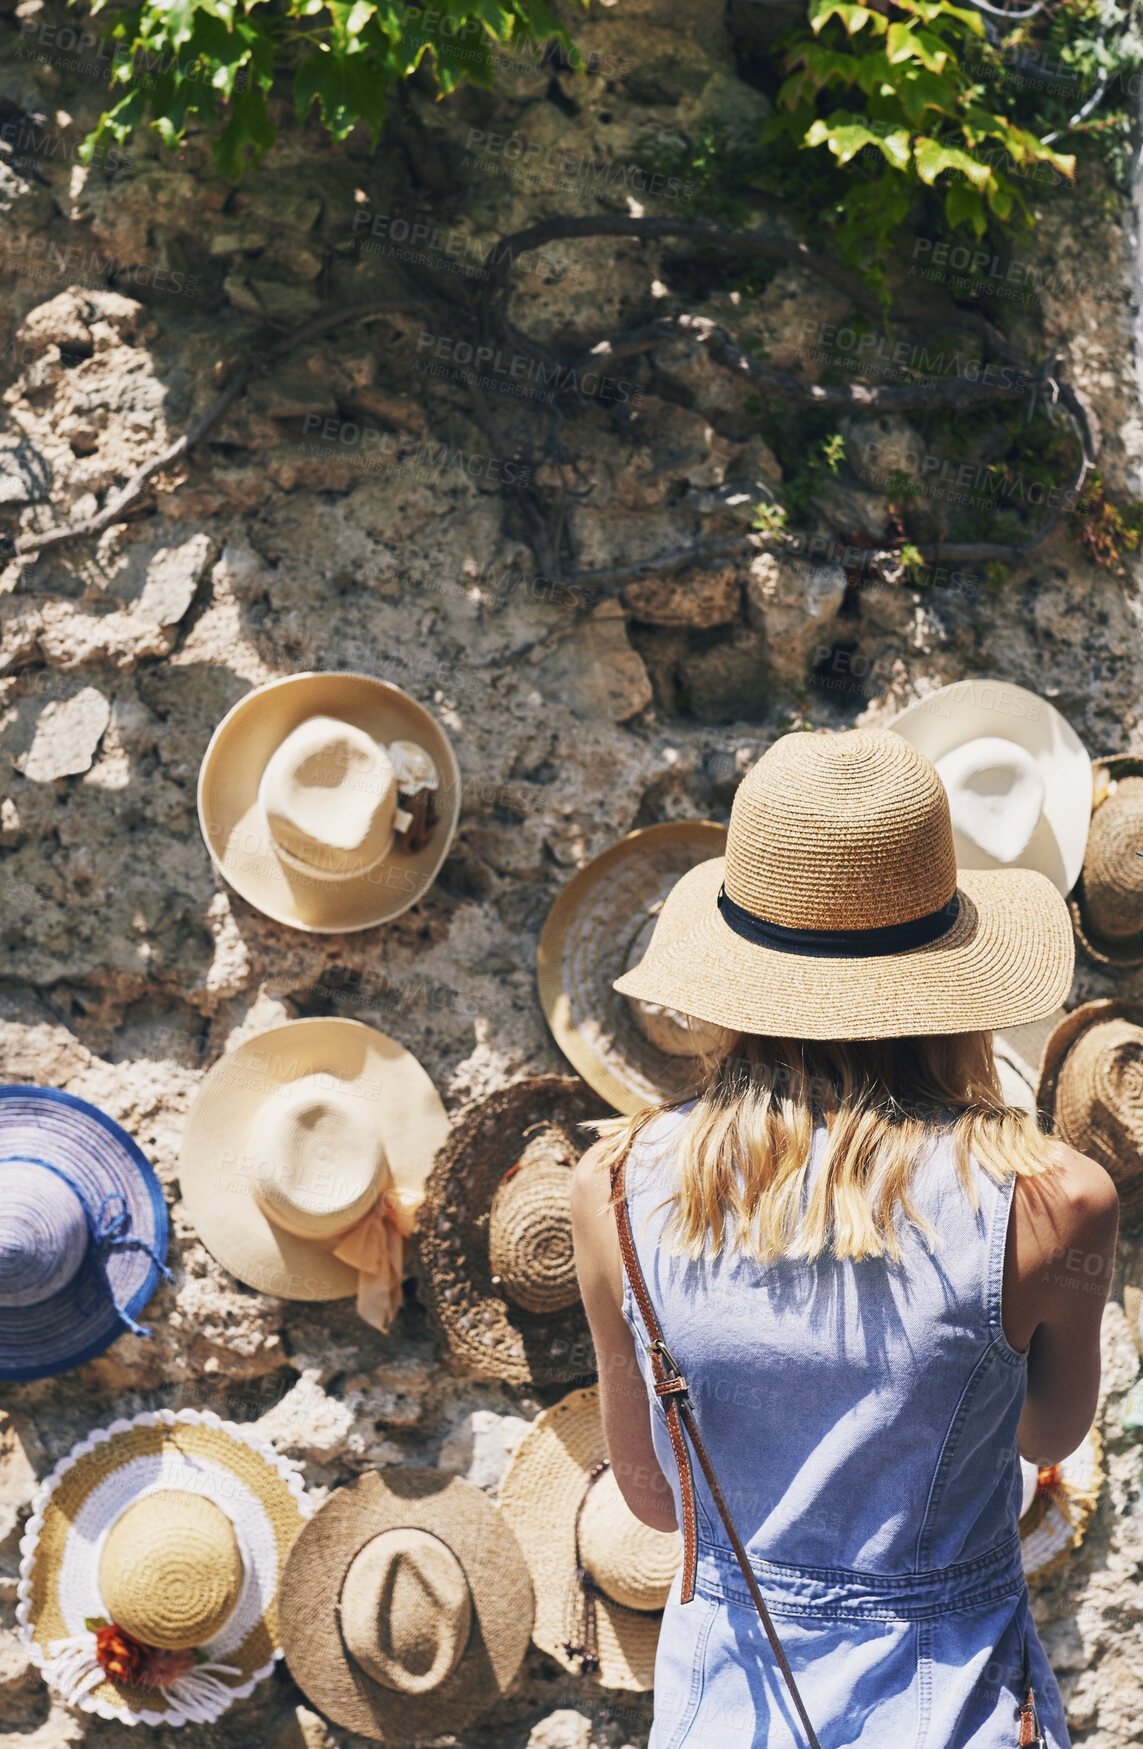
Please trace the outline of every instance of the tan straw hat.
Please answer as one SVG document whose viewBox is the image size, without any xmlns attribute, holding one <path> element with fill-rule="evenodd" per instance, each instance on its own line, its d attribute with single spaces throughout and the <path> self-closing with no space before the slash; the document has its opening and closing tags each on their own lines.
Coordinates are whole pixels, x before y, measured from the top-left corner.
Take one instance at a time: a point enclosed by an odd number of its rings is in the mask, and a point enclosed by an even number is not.
<svg viewBox="0 0 1143 1749">
<path fill-rule="evenodd" d="M 932 765 L 898 734 L 860 730 L 790 734 L 779 739 L 747 774 L 735 795 L 725 858 L 715 871 L 696 867 L 680 884 L 689 891 L 718 889 L 697 924 L 673 946 L 643 961 L 615 983 L 621 993 L 670 1006 L 738 1032 L 809 1039 L 874 1038 L 986 1030 L 1030 1023 L 1057 1007 L 1070 986 L 1073 962 L 1071 927 L 1064 902 L 1043 875 L 1027 869 L 957 871 L 946 793 Z"/>
<path fill-rule="evenodd" d="M 1063 895 L 1071 890 L 1083 862 L 1091 810 L 1092 772 L 1090 756 L 1068 721 L 1046 700 L 1006 681 L 984 678 L 960 681 L 939 689 L 904 710 L 888 724 L 934 763 L 949 796 L 957 863 L 961 869 L 1028 868 L 1046 875 Z"/>
<path fill-rule="evenodd" d="M 593 1138 L 581 1126 L 608 1115 L 606 1103 L 579 1080 L 558 1077 L 528 1078 L 470 1105 L 459 1116 L 434 1165 L 419 1215 L 422 1286 L 429 1310 L 458 1359 L 482 1375 L 517 1384 L 546 1384 L 595 1373 L 595 1355 L 574 1269 L 570 1206 L 571 1169 Z"/>
<path fill-rule="evenodd" d="M 1143 1002 L 1129 999 L 1107 999 L 1087 1003 L 1070 1012 L 1053 1032 L 1046 1049 L 1038 1096 L 1040 1107 L 1054 1117 L 1057 1131 L 1064 1141 L 1101 1163 L 1116 1182 L 1124 1226 L 1143 1220 Z"/>
<path fill-rule="evenodd" d="M 1027 1578 L 1042 1578 L 1065 1561 L 1070 1552 L 1081 1544 L 1101 1490 L 1104 1477 L 1102 1465 L 1102 1444 L 1098 1430 L 1092 1427 L 1079 1447 L 1057 1465 L 1038 1467 L 1021 1458 L 1024 1492 L 1019 1527 L 1023 1568 Z"/>
<path fill-rule="evenodd" d="M 447 1135 L 448 1121 L 442 1102 L 424 1069 L 402 1045 L 372 1028 L 347 1018 L 320 1018 L 289 1022 L 245 1041 L 214 1065 L 201 1084 L 184 1129 L 178 1169 L 184 1207 L 207 1249 L 238 1279 L 263 1292 L 294 1300 L 330 1300 L 357 1294 L 360 1314 L 379 1328 L 388 1328 L 399 1302 L 404 1252 L 434 1154 Z"/>
<path fill-rule="evenodd" d="M 678 1533 L 661 1533 L 642 1524 L 628 1508 L 608 1466 L 597 1387 L 573 1392 L 537 1418 L 517 1449 L 501 1486 L 500 1505 L 529 1562 L 536 1599 L 534 1638 L 538 1646 L 575 1674 L 593 1675 L 604 1688 L 646 1691 L 653 1686 L 654 1660 L 664 1605 L 683 1554 Z"/>
<path fill-rule="evenodd" d="M 71 1705 L 126 1724 L 209 1723 L 269 1673 L 278 1655 L 276 1594 L 289 1551 L 312 1507 L 296 1473 L 249 1432 L 206 1412 L 164 1410 L 93 1431 L 61 1461 L 38 1493 L 23 1540 L 17 1616 L 20 1634 L 47 1682 Z"/>
<path fill-rule="evenodd" d="M 510 1689 L 526 1652 L 533 1619 L 532 1589 L 523 1555 L 497 1508 L 474 1485 L 436 1470 L 397 1467 L 367 1474 L 334 1494 L 298 1539 L 282 1580 L 279 1610 L 282 1641 L 289 1669 L 308 1699 L 339 1726 L 383 1742 L 405 1742 L 460 1730 Z"/>
<path fill-rule="evenodd" d="M 1100 964 L 1127 967 L 1143 963 L 1143 758 L 1124 756 L 1096 761 L 1094 807 L 1081 877 L 1069 902 L 1077 938 L 1090 958 Z"/>
<path fill-rule="evenodd" d="M 266 684 L 241 699 L 217 727 L 203 759 L 198 786 L 199 824 L 212 859 L 230 885 L 260 911 L 282 923 L 313 932 L 347 932 L 390 921 L 414 904 L 434 881 L 454 836 L 460 801 L 460 774 L 451 745 L 433 716 L 399 688 L 375 678 L 349 673 L 306 673 Z"/>
<path fill-rule="evenodd" d="M 713 822 L 667 822 L 631 833 L 580 870 L 562 890 L 545 921 L 537 953 L 540 1001 L 554 1038 L 575 1068 L 616 1110 L 628 1114 L 685 1097 L 694 1088 L 703 1052 L 718 1048 L 720 1030 L 707 1028 L 670 1005 L 629 1002 L 615 994 L 614 979 L 649 955 L 653 936 L 656 953 L 694 920 L 697 900 L 688 889 L 666 914 L 666 902 L 684 874 L 724 849 L 727 830 Z"/>
</svg>

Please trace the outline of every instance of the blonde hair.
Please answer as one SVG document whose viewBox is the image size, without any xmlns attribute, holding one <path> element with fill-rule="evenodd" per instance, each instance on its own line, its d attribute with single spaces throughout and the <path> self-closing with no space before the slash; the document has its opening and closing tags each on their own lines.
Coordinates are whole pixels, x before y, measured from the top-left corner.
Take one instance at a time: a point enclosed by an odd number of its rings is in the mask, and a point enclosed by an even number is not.
<svg viewBox="0 0 1143 1749">
<path fill-rule="evenodd" d="M 701 1090 L 672 1143 L 678 1186 L 659 1206 L 674 1204 L 664 1236 L 670 1250 L 695 1258 L 737 1251 L 765 1263 L 781 1256 L 811 1261 L 829 1248 L 835 1258 L 900 1257 L 895 1221 L 898 1210 L 935 1246 L 939 1237 L 915 1207 L 910 1193 L 914 1172 L 939 1132 L 952 1137 L 957 1173 L 974 1210 L 979 1203 L 971 1159 L 996 1181 L 1041 1173 L 1052 1165 L 1050 1144 L 1033 1115 L 1005 1105 L 994 1065 L 990 1033 L 866 1041 L 804 1041 L 742 1035 L 707 1062 Z M 634 1117 L 601 1122 L 601 1166 L 616 1163 L 662 1109 L 653 1108 Z M 802 1203 L 815 1126 L 825 1123 L 825 1158 L 803 1215 Z"/>
</svg>

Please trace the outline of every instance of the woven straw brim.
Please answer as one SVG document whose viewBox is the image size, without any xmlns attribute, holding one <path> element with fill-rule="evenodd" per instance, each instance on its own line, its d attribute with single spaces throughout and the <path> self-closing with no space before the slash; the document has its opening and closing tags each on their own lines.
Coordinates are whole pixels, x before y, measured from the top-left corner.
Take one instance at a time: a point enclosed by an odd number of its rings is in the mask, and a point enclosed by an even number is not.
<svg viewBox="0 0 1143 1749">
<path fill-rule="evenodd" d="M 472 1483 L 431 1470 L 396 1467 L 368 1473 L 335 1493 L 298 1538 L 284 1573 L 279 1602 L 280 1631 L 288 1668 L 309 1700 L 338 1725 L 382 1742 L 403 1742 L 460 1730 L 502 1696 L 514 1680 L 527 1649 L 533 1618 L 532 1588 L 524 1556 L 496 1507 Z M 466 1574 L 472 1603 L 472 1628 L 466 1650 L 453 1673 L 432 1692 L 404 1696 L 373 1681 L 353 1662 L 343 1642 L 335 1613 L 346 1572 L 361 1549 L 380 1533 L 398 1528 L 417 1528 L 436 1536 L 453 1552 Z"/>
<path fill-rule="evenodd" d="M 1079 1448 L 1060 1464 L 1060 1481 L 1050 1491 L 1037 1497 L 1020 1520 L 1021 1555 L 1026 1578 L 1042 1579 L 1065 1562 L 1073 1551 L 1081 1545 L 1098 1500 L 1104 1479 L 1102 1444 L 1098 1429 L 1092 1428 Z"/>
<path fill-rule="evenodd" d="M 805 956 L 751 943 L 733 932 L 713 905 L 698 925 L 673 946 L 616 981 L 620 993 L 665 1005 L 738 1032 L 809 1039 L 861 1039 L 956 1033 L 1028 1024 L 1057 1008 L 1070 987 L 1074 960 L 1072 933 L 1065 903 L 1046 878 L 1029 870 L 959 871 L 960 914 L 954 926 L 939 940 L 907 952 L 856 959 Z M 719 887 L 722 863 L 718 872 L 694 870 L 686 881 Z"/>
<path fill-rule="evenodd" d="M 245 1041 L 214 1065 L 203 1080 L 185 1124 L 178 1171 L 184 1207 L 205 1247 L 231 1274 L 259 1291 L 292 1300 L 331 1300 L 356 1294 L 358 1271 L 331 1255 L 339 1239 L 301 1239 L 272 1224 L 254 1198 L 255 1188 L 272 1164 L 261 1161 L 248 1135 L 258 1110 L 295 1081 L 316 1073 L 336 1077 L 339 1096 L 362 1100 L 362 1110 L 376 1121 L 396 1188 L 421 1192 L 436 1152 L 448 1134 L 448 1118 L 439 1095 L 421 1064 L 399 1043 L 361 1022 L 338 1017 L 292 1021 Z"/>
<path fill-rule="evenodd" d="M 20 1633 L 36 1663 L 50 1679 L 51 1643 L 84 1632 L 86 1618 L 107 1615 L 98 1587 L 99 1561 L 106 1532 L 129 1505 L 148 1494 L 180 1487 L 213 1501 L 230 1518 L 243 1559 L 245 1583 L 232 1615 L 204 1648 L 215 1662 L 236 1667 L 238 1675 L 219 1677 L 233 1700 L 249 1694 L 278 1658 L 277 1593 L 289 1551 L 312 1507 L 298 1476 L 270 1449 L 243 1430 L 207 1411 L 164 1411 L 93 1431 L 56 1467 L 37 1495 L 23 1539 L 18 1611 Z M 77 1701 L 85 1710 L 130 1723 L 173 1724 L 182 1723 L 177 1702 L 159 1690 L 133 1688 L 107 1678 Z"/>
<path fill-rule="evenodd" d="M 1060 1075 L 1067 1057 L 1090 1028 L 1118 1019 L 1143 1030 L 1143 1001 L 1129 998 L 1110 998 L 1086 1003 L 1069 1013 L 1054 1031 L 1046 1047 L 1037 1098 L 1039 1108 L 1055 1120 L 1059 1131 L 1058 1095 Z M 1120 1200 L 1120 1218 L 1123 1225 L 1133 1224 L 1143 1217 L 1143 1181 L 1140 1177 L 1138 1156 L 1143 1154 L 1143 1117 L 1138 1131 L 1133 1131 L 1125 1118 L 1120 1120 L 1135 1138 L 1136 1159 L 1126 1158 L 1115 1150 L 1115 1143 L 1105 1138 L 1102 1146 L 1089 1135 L 1077 1134 L 1064 1138 L 1080 1151 L 1095 1155 L 1115 1179 Z"/>
<path fill-rule="evenodd" d="M 584 1079 L 620 1113 L 633 1114 L 651 1105 L 675 1102 L 693 1091 L 700 1070 L 695 1062 L 660 1051 L 641 1031 L 627 1002 L 615 994 L 614 981 L 625 971 L 640 935 L 649 935 L 661 903 L 684 874 L 725 848 L 727 829 L 711 822 L 669 822 L 633 832 L 580 870 L 562 890 L 545 921 L 538 949 L 538 984 L 542 1009 L 558 1046 Z"/>
<path fill-rule="evenodd" d="M 569 1597 L 575 1574 L 575 1517 L 593 1466 L 608 1457 L 596 1387 L 574 1392 L 537 1419 L 514 1454 L 500 1490 L 500 1508 L 516 1535 L 530 1568 L 536 1603 L 534 1642 L 567 1670 L 578 1675 L 579 1667 L 563 1647 L 569 1636 Z M 605 1595 L 596 1598 L 599 1670 L 595 1680 L 604 1688 L 644 1692 L 653 1687 L 655 1656 L 662 1619 L 661 1613 L 634 1614 L 611 1607 Z"/>
<path fill-rule="evenodd" d="M 433 883 L 455 834 L 460 802 L 460 771 L 450 743 L 433 716 L 398 687 L 368 676 L 349 673 L 308 673 L 273 682 L 243 697 L 218 725 L 204 755 L 197 786 L 200 827 L 212 860 L 228 883 L 249 903 L 278 922 L 310 932 L 339 933 L 363 929 L 392 920 L 413 905 Z M 436 764 L 439 782 L 436 798 L 437 820 L 427 844 L 412 855 L 396 849 L 387 860 L 355 880 L 331 881 L 305 876 L 278 857 L 258 802 L 258 790 L 268 761 L 287 736 L 305 720 L 319 713 L 350 722 L 384 745 L 407 738 L 425 749 Z"/>
<path fill-rule="evenodd" d="M 1116 967 L 1132 967 L 1143 963 L 1143 931 L 1119 941 L 1108 940 L 1088 924 L 1085 914 L 1084 880 L 1082 874 L 1068 902 L 1075 934 L 1086 955 L 1095 963 Z M 1093 768 L 1096 794 L 1106 781 L 1129 776 L 1143 777 L 1143 757 L 1125 755 L 1104 757 L 1095 761 Z"/>
<path fill-rule="evenodd" d="M 482 1375 L 515 1384 L 547 1384 L 595 1374 L 596 1362 L 587 1319 L 581 1302 L 549 1314 L 532 1313 L 508 1299 L 492 1280 L 488 1251 L 488 1222 L 491 1203 L 505 1172 L 517 1163 L 535 1125 L 556 1124 L 584 1151 L 595 1137 L 581 1126 L 610 1115 L 606 1102 L 577 1079 L 557 1077 L 536 1077 L 514 1084 L 470 1105 L 459 1115 L 432 1169 L 418 1221 L 423 1295 L 431 1317 L 460 1363 Z"/>
<path fill-rule="evenodd" d="M 127 1132 L 94 1105 L 62 1091 L 21 1085 L 0 1086 L 0 1197 L 6 1161 L 39 1160 L 64 1172 L 94 1220 L 106 1197 L 122 1197 L 133 1234 L 160 1259 L 165 1259 L 168 1245 L 168 1214 L 162 1188 L 152 1166 Z M 11 1381 L 36 1379 L 65 1373 L 101 1353 L 126 1330 L 106 1287 L 133 1318 L 139 1317 L 160 1280 L 159 1266 L 143 1248 L 114 1249 L 105 1255 L 106 1283 L 88 1259 L 68 1284 L 37 1304 L 0 1308 L 0 1379 Z"/>
</svg>

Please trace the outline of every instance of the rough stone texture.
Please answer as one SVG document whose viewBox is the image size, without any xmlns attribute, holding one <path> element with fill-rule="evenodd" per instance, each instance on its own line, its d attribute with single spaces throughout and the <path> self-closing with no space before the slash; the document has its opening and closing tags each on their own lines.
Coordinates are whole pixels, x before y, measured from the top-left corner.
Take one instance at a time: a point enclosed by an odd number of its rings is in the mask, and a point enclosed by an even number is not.
<svg viewBox="0 0 1143 1749">
<path fill-rule="evenodd" d="M 357 135 L 338 148 L 283 116 L 279 145 L 238 189 L 216 176 L 201 138 L 170 156 L 147 136 L 105 167 L 74 158 L 101 94 L 42 41 L 76 16 L 56 4 L 0 4 L 0 96 L 48 122 L 35 181 L 1 164 L 0 518 L 14 532 L 84 519 L 191 425 L 273 328 L 351 305 L 393 305 L 384 317 L 314 335 L 253 378 L 203 444 L 121 525 L 0 571 L 0 845 L 3 873 L 0 1075 L 70 1089 L 110 1111 L 154 1160 L 173 1208 L 172 1282 L 154 1296 L 152 1342 L 128 1336 L 74 1375 L 8 1390 L 0 1430 L 0 1717 L 23 1749 L 123 1749 L 125 1729 L 64 1710 L 27 1673 L 12 1631 L 18 1538 L 37 1479 L 90 1427 L 147 1407 L 202 1406 L 257 1426 L 300 1467 L 318 1496 L 375 1463 L 436 1463 L 493 1492 L 522 1427 L 560 1392 L 523 1393 L 464 1377 L 434 1345 L 414 1283 L 390 1336 L 362 1326 L 350 1305 L 296 1306 L 244 1290 L 209 1258 L 180 1212 L 177 1161 L 182 1122 L 201 1077 L 228 1046 L 298 1014 L 347 1013 L 396 1035 L 423 1060 L 451 1110 L 524 1074 L 561 1070 L 535 996 L 535 941 L 567 876 L 626 831 L 664 818 L 727 817 L 736 783 L 773 737 L 791 726 L 881 722 L 912 697 L 968 673 L 997 673 L 1052 697 L 1094 751 L 1143 749 L 1143 577 L 1095 570 L 1062 530 L 996 590 L 956 568 L 925 592 L 857 569 L 837 544 L 868 545 L 890 525 L 880 450 L 903 449 L 924 421 L 849 421 L 845 464 L 815 494 L 806 557 L 754 553 L 622 582 L 607 596 L 552 582 L 504 463 L 526 467 L 582 569 L 627 564 L 742 533 L 784 482 L 747 385 L 717 368 L 696 338 L 679 335 L 616 367 L 612 390 L 570 398 L 558 431 L 535 399 L 486 391 L 482 410 L 451 365 L 466 330 L 446 292 L 474 289 L 495 241 L 555 213 L 680 213 L 682 192 L 652 187 L 644 163 L 719 122 L 747 138 L 768 100 L 736 76 L 735 44 L 709 0 L 625 0 L 573 25 L 591 73 L 577 81 L 521 60 L 492 93 L 465 91 L 439 104 L 414 80 L 376 153 Z M 363 669 L 399 683 L 436 712 L 454 739 L 464 783 L 458 839 L 432 892 L 391 927 L 341 939 L 296 935 L 264 919 L 217 881 L 197 831 L 195 777 L 214 725 L 252 685 L 311 667 Z M 665 296 L 723 325 L 775 369 L 818 381 L 827 358 L 813 337 L 853 316 L 844 293 L 791 266 L 747 298 L 674 243 L 557 239 L 514 264 L 511 322 L 568 358 L 663 313 Z M 1110 1479 L 1082 1549 L 1034 1591 L 1034 1607 L 1067 1697 L 1076 1749 L 1127 1749 L 1141 1718 L 1139 1436 L 1122 1432 L 1119 1410 L 1139 1369 L 1117 1282 L 1107 1316 L 1101 1413 Z M 1012 335 L 1037 360 L 1057 348 L 1105 432 L 1099 467 L 1116 490 L 1143 481 L 1143 425 L 1131 358 L 1122 224 L 1115 211 L 1061 198 L 1044 206 L 1028 249 L 1049 280 L 1074 268 L 1078 285 L 1013 314 Z M 533 1651 L 514 1695 L 451 1749 L 641 1749 L 650 1705 L 574 1681 Z M 359 1741 L 319 1719 L 282 1669 L 214 1727 L 151 1734 L 162 1749 L 360 1749 Z M 728 8 L 738 46 L 756 54 L 805 9 L 781 3 Z M 1143 989 L 1080 961 L 1074 997 Z M 497 135 L 537 148 L 532 176 L 484 142 Z M 1122 1281 L 1143 1285 L 1138 1231 L 1121 1242 Z M 395 236 L 399 220 L 430 226 L 416 263 Z"/>
</svg>

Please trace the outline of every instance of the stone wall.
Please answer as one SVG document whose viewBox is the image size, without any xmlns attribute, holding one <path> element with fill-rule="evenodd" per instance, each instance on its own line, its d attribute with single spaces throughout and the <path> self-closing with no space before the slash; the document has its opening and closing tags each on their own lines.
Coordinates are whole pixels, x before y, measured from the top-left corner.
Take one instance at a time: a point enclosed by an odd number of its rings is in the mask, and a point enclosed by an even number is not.
<svg viewBox="0 0 1143 1749">
<path fill-rule="evenodd" d="M 340 149 L 282 114 L 278 146 L 238 188 L 219 178 L 199 137 L 174 155 L 145 140 L 89 170 L 74 155 L 101 99 L 100 66 L 76 13 L 50 0 L 0 0 L 0 382 L 0 511 L 14 532 L 84 519 L 192 424 L 244 362 L 259 365 L 224 417 L 123 523 L 6 568 L 0 578 L 4 874 L 0 1073 L 91 1098 L 127 1127 L 159 1169 L 173 1210 L 175 1282 L 151 1303 L 155 1341 L 126 1337 L 76 1374 L 7 1391 L 0 1431 L 0 1716 L 23 1749 L 124 1743 L 124 1729 L 54 1707 L 11 1631 L 18 1536 L 34 1484 L 87 1428 L 150 1407 L 206 1406 L 263 1428 L 318 1494 L 378 1462 L 440 1463 L 492 1489 L 525 1422 L 554 1398 L 465 1379 L 434 1345 L 414 1295 L 388 1339 L 359 1324 L 349 1307 L 287 1304 L 242 1289 L 213 1263 L 180 1216 L 176 1166 L 181 1123 L 202 1073 L 238 1040 L 298 1014 L 348 1013 L 396 1035 L 423 1060 L 451 1110 L 522 1075 L 561 1068 L 538 1007 L 533 966 L 540 924 L 567 875 L 626 831 L 663 818 L 726 817 L 737 778 L 791 724 L 878 723 L 919 692 L 970 673 L 999 674 L 1053 698 L 1095 752 L 1143 748 L 1140 578 L 1095 569 L 1061 533 L 996 589 L 854 579 L 845 548 L 884 530 L 874 445 L 909 430 L 852 421 L 845 466 L 814 504 L 811 557 L 741 552 L 596 591 L 553 582 L 533 516 L 542 500 L 584 571 L 739 536 L 782 472 L 757 430 L 748 385 L 716 367 L 698 340 L 676 337 L 615 365 L 610 387 L 580 385 L 558 426 L 521 393 L 511 357 L 487 364 L 480 395 L 464 380 L 465 306 L 494 242 L 554 214 L 680 214 L 687 190 L 645 169 L 714 123 L 746 139 L 769 107 L 755 76 L 770 9 L 685 0 L 615 0 L 575 28 L 589 73 L 574 79 L 519 57 L 496 88 L 435 103 L 418 80 L 399 98 L 380 150 L 355 137 Z M 212 727 L 251 685 L 316 666 L 357 668 L 397 681 L 435 710 L 453 738 L 465 779 L 459 834 L 436 887 L 392 927 L 338 939 L 291 933 L 256 913 L 215 878 L 196 827 L 195 776 Z M 782 268 L 756 298 L 735 291 L 723 266 L 676 242 L 601 238 L 546 243 L 513 264 L 510 322 L 565 361 L 672 306 L 719 320 L 776 368 L 816 376 L 806 333 L 851 315 L 848 297 L 800 268 Z M 1138 1444 L 1120 1432 L 1119 1407 L 1138 1367 L 1117 1285 L 1107 1313 L 1103 1428 L 1111 1477 L 1082 1550 L 1034 1592 L 1036 1613 L 1084 1749 L 1125 1749 L 1143 1712 Z M 1046 203 L 1027 251 L 1057 286 L 1013 324 L 1030 357 L 1055 348 L 1103 429 L 1102 472 L 1113 486 L 1139 487 L 1143 444 L 1129 337 L 1126 220 L 1113 197 Z M 645 1744 L 649 1709 L 574 1682 L 534 1652 L 517 1696 L 463 1742 L 564 1749 Z M 195 1742 L 317 1749 L 356 1741 L 318 1720 L 282 1670 Z M 336 307 L 385 306 L 368 322 L 321 330 L 270 357 L 273 340 Z M 1143 1284 L 1137 1233 L 1122 1241 L 1122 1279 Z M 1111 993 L 1109 979 L 1081 966 L 1075 996 Z"/>
</svg>

